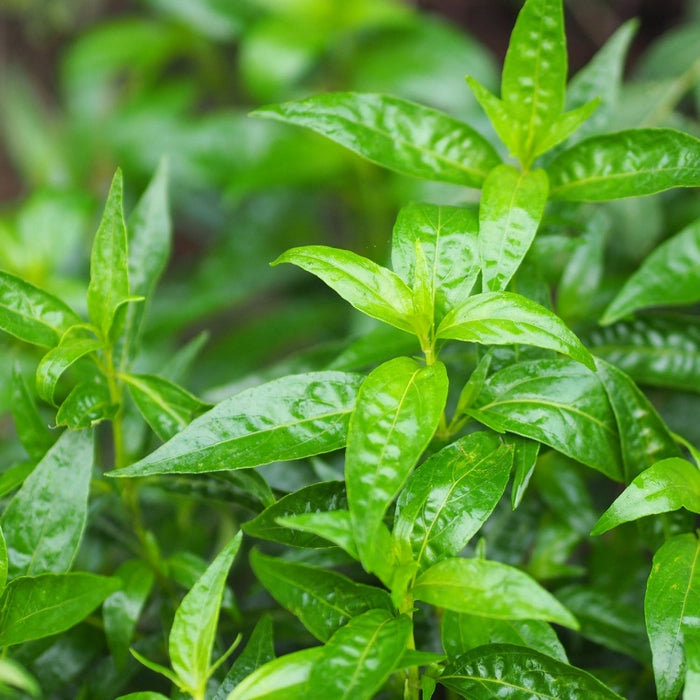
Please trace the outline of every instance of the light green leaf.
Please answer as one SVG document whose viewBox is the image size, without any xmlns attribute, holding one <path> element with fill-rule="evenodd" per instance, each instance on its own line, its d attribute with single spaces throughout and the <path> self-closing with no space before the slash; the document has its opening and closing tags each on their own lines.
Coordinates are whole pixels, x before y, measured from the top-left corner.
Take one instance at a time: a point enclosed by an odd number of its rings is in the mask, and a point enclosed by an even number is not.
<svg viewBox="0 0 700 700">
<path fill-rule="evenodd" d="M 123 180 L 121 171 L 117 169 L 110 189 L 101 222 L 93 243 L 90 265 L 90 281 L 87 297 L 89 316 L 93 324 L 100 329 L 104 340 L 115 335 L 112 330 L 117 310 L 130 298 L 128 267 L 127 234 L 123 214 Z"/>
<path fill-rule="evenodd" d="M 503 101 L 494 95 L 471 76 L 467 76 L 466 80 L 477 100 L 482 107 L 498 136 L 508 149 L 511 155 L 517 158 L 520 151 L 520 133 L 513 117 L 506 107 Z"/>
<path fill-rule="evenodd" d="M 54 443 L 56 438 L 38 412 L 34 398 L 18 366 L 14 366 L 12 377 L 12 403 L 11 408 L 18 438 L 30 457 L 35 460 L 39 460 Z"/>
<path fill-rule="evenodd" d="M 482 292 L 504 290 L 519 267 L 534 238 L 543 214 L 548 194 L 548 175 L 542 170 L 522 172 L 510 165 L 503 164 L 492 170 L 484 184 L 479 212 L 479 237 L 482 278 Z"/>
<path fill-rule="evenodd" d="M 663 306 L 691 304 L 700 300 L 700 219 L 698 219 L 656 248 L 645 260 L 640 267 L 628 280 L 607 308 L 601 320 L 602 324 L 609 324 L 640 309 L 651 306 Z"/>
<path fill-rule="evenodd" d="M 104 420 L 110 420 L 115 416 L 118 410 L 118 405 L 113 404 L 108 387 L 103 383 L 94 380 L 87 382 L 82 382 L 74 387 L 61 405 L 56 416 L 56 426 L 66 425 L 72 430 L 79 430 L 92 427 Z"/>
<path fill-rule="evenodd" d="M 520 700 L 526 696 L 530 698 L 587 698 L 599 700 L 622 700 L 624 699 L 589 673 L 529 648 L 507 644 L 494 644 L 487 647 L 479 647 L 453 661 L 440 677 L 439 682 L 447 688 L 472 700 L 490 700 L 495 697 L 511 700 Z"/>
<path fill-rule="evenodd" d="M 435 432 L 447 398 L 448 381 L 444 365 L 440 363 L 424 368 L 414 360 L 403 357 L 382 364 L 370 374 L 360 388 L 356 408 L 350 420 L 345 469 L 348 500 L 356 543 L 363 565 L 371 571 L 375 571 L 377 554 L 375 544 L 378 529 L 389 506 L 398 493 Z"/>
<path fill-rule="evenodd" d="M 159 693 L 151 691 L 139 691 L 141 692 L 130 693 L 126 695 L 120 696 L 115 700 L 169 700 L 168 697 Z"/>
<path fill-rule="evenodd" d="M 9 570 L 9 562 L 8 551 L 5 537 L 1 527 L 0 530 L 0 593 L 5 589 L 7 582 Z"/>
<path fill-rule="evenodd" d="M 413 590 L 415 598 L 449 610 L 504 620 L 543 620 L 557 623 L 573 629 L 579 628 L 576 620 L 556 599 L 527 574 L 515 568 L 499 562 L 482 559 L 451 558 L 440 561 L 422 573 L 416 580 Z"/>
<path fill-rule="evenodd" d="M 140 462 L 110 474 L 116 477 L 171 473 L 195 473 L 245 468 L 277 461 L 298 459 L 342 448 L 346 440 L 347 425 L 362 377 L 355 374 L 336 372 L 317 372 L 284 377 L 242 392 L 218 404 Z"/>
<path fill-rule="evenodd" d="M 91 433 L 65 431 L 24 482 L 3 513 L 1 521 L 6 537 L 10 564 L 9 573 L 13 577 L 23 574 L 35 574 L 47 572 L 61 573 L 69 570 L 80 544 L 87 516 L 87 503 L 93 463 L 93 439 Z"/>
<path fill-rule="evenodd" d="M 51 348 L 56 345 L 65 331 L 72 326 L 81 322 L 76 313 L 67 305 L 58 298 L 11 274 L 0 271 L 0 329 L 28 343 Z"/>
<path fill-rule="evenodd" d="M 276 518 L 276 522 L 284 528 L 296 530 L 318 536 L 340 547 L 353 558 L 360 560 L 353 535 L 351 518 L 349 510 L 335 510 L 327 512 L 317 512 L 303 513 Z"/>
<path fill-rule="evenodd" d="M 166 379 L 154 375 L 138 374 L 125 374 L 121 377 L 127 383 L 130 394 L 142 415 L 160 439 L 166 441 L 187 426 L 193 418 L 203 413 L 210 408 L 211 404 L 203 402 L 180 386 Z"/>
<path fill-rule="evenodd" d="M 651 646 L 655 681 L 659 700 L 675 700 L 683 685 L 686 668 L 682 624 L 685 619 L 700 619 L 700 546 L 694 533 L 675 536 L 666 541 L 654 556 L 652 570 L 648 579 L 644 605 L 647 631 Z"/>
<path fill-rule="evenodd" d="M 0 496 L 4 496 L 22 484 L 26 478 L 33 470 L 37 465 L 33 462 L 23 462 L 11 466 L 0 474 Z"/>
<path fill-rule="evenodd" d="M 174 686 L 181 690 L 183 690 L 181 682 L 177 675 L 167 667 L 150 660 L 141 654 L 133 648 L 130 648 L 130 652 L 137 661 L 150 670 L 163 676 L 172 682 Z"/>
<path fill-rule="evenodd" d="M 599 106 L 600 100 L 596 98 L 576 109 L 562 114 L 552 123 L 547 132 L 541 135 L 539 139 L 532 155 L 535 157 L 545 153 L 567 139 L 587 121 Z"/>
<path fill-rule="evenodd" d="M 517 508 L 521 501 L 525 493 L 537 463 L 538 456 L 540 448 L 540 443 L 517 435 L 508 434 L 504 437 L 507 444 L 512 444 L 514 448 L 513 463 L 513 481 L 511 493 L 511 504 L 513 511 Z"/>
<path fill-rule="evenodd" d="M 176 610 L 169 638 L 169 651 L 172 667 L 180 680 L 183 688 L 197 697 L 202 696 L 210 674 L 210 664 L 220 609 L 227 575 L 243 538 L 240 531 L 224 548 L 191 589 L 185 596 Z"/>
<path fill-rule="evenodd" d="M 385 610 L 371 610 L 353 618 L 347 625 L 338 630 L 325 645 L 321 654 L 314 664 L 309 675 L 307 697 L 364 700 L 370 700 L 394 670 L 398 659 L 406 649 L 412 630 L 411 620 L 406 616 L 395 617 Z"/>
<path fill-rule="evenodd" d="M 254 550 L 251 554 L 251 565 L 255 574 L 276 601 L 295 615 L 316 638 L 323 642 L 328 641 L 333 634 L 351 619 L 368 610 L 377 609 L 392 611 L 391 599 L 387 592 L 379 588 L 356 583 L 340 573 L 278 558 L 265 556 Z"/>
<path fill-rule="evenodd" d="M 615 419 L 605 391 L 597 375 L 578 363 L 564 359 L 541 359 L 513 364 L 489 378 L 474 407 L 468 413 L 479 421 L 497 431 L 507 431 L 536 440 L 619 481 L 623 481 L 623 470 Z"/>
<path fill-rule="evenodd" d="M 5 686 L 11 686 L 35 698 L 41 698 L 41 689 L 34 677 L 29 674 L 23 666 L 13 659 L 4 657 L 0 659 L 0 690 Z"/>
<path fill-rule="evenodd" d="M 683 700 L 690 700 L 700 694 L 700 635 L 695 628 L 686 628 L 684 632 L 684 642 L 687 664 Z"/>
<path fill-rule="evenodd" d="M 580 341 L 555 314 L 528 298 L 511 292 L 490 292 L 473 296 L 446 316 L 438 328 L 436 337 L 491 345 L 524 344 L 549 349 L 565 354 L 592 369 L 596 366 L 592 357 Z"/>
<path fill-rule="evenodd" d="M 694 465 L 682 458 L 669 458 L 657 462 L 636 476 L 631 483 L 600 518 L 590 534 L 599 535 L 623 523 L 650 515 L 676 510 L 682 507 L 694 513 L 700 513 L 700 473 Z"/>
<path fill-rule="evenodd" d="M 700 187 L 700 141 L 691 135 L 670 129 L 633 129 L 586 139 L 560 154 L 547 168 L 550 184 L 550 198 L 571 201 L 601 201 L 646 195 L 676 187 Z"/>
<path fill-rule="evenodd" d="M 465 436 L 434 454 L 412 473 L 398 499 L 394 524 L 394 538 L 408 542 L 419 565 L 422 570 L 442 559 L 458 554 L 487 519 L 503 494 L 509 478 L 513 456 L 512 448 L 503 444 L 495 434 L 483 431 Z"/>
<path fill-rule="evenodd" d="M 120 584 L 118 579 L 82 573 L 44 574 L 34 577 L 18 577 L 9 583 L 0 599 L 0 648 L 46 637 L 63 632 L 79 622 L 92 612 L 106 597 L 119 588 Z"/>
<path fill-rule="evenodd" d="M 469 126 L 435 110 L 397 98 L 379 95 L 341 92 L 315 96 L 304 100 L 260 108 L 252 113 L 257 116 L 275 119 L 311 128 L 372 161 L 397 172 L 421 178 L 475 187 L 480 187 L 489 171 L 501 162 L 492 145 Z"/>
<path fill-rule="evenodd" d="M 323 246 L 305 246 L 289 250 L 272 263 L 274 265 L 286 262 L 296 265 L 320 278 L 344 299 L 361 312 L 410 333 L 414 333 L 413 314 L 413 296 L 409 288 L 398 275 L 366 258 L 349 251 Z"/>
</svg>

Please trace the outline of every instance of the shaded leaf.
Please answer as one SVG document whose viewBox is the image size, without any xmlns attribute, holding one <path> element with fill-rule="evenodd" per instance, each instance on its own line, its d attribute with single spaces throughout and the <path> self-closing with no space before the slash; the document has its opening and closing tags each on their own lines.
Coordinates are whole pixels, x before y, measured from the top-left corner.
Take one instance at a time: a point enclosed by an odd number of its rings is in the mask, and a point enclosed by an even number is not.
<svg viewBox="0 0 700 700">
<path fill-rule="evenodd" d="M 276 522 L 283 527 L 315 535 L 342 548 L 346 552 L 355 559 L 360 559 L 352 530 L 352 522 L 349 510 L 335 510 L 328 512 L 312 512 L 276 518 Z"/>
<path fill-rule="evenodd" d="M 536 466 L 540 448 L 540 443 L 534 440 L 530 440 L 516 435 L 506 435 L 505 440 L 507 444 L 512 444 L 514 448 L 513 461 L 513 481 L 511 495 L 511 506 L 514 511 L 521 502 Z"/>
<path fill-rule="evenodd" d="M 108 387 L 95 381 L 81 383 L 75 386 L 60 406 L 56 416 L 56 426 L 66 425 L 72 430 L 79 430 L 92 427 L 102 421 L 112 419 L 118 411 L 118 405 L 113 404 Z"/>
<path fill-rule="evenodd" d="M 54 444 L 56 436 L 50 432 L 49 428 L 38 412 L 34 398 L 25 380 L 18 367 L 14 367 L 12 378 L 12 401 L 11 408 L 18 438 L 29 456 L 35 460 L 41 459 L 48 449 Z"/>
</svg>

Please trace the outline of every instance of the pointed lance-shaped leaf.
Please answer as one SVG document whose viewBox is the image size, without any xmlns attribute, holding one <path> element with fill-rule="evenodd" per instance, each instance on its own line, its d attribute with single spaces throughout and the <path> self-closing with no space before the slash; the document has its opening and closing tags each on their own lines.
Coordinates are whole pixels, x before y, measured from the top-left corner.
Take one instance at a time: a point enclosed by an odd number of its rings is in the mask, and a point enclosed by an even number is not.
<svg viewBox="0 0 700 700">
<path fill-rule="evenodd" d="M 76 385 L 62 403 L 56 415 L 56 426 L 67 426 L 72 430 L 80 430 L 90 428 L 103 421 L 111 419 L 116 415 L 119 406 L 113 403 L 109 390 L 105 383 L 100 383 L 94 379 L 90 381 L 84 381 Z"/>
<path fill-rule="evenodd" d="M 12 379 L 12 402 L 11 409 L 15 425 L 17 436 L 30 457 L 35 460 L 40 460 L 46 452 L 55 442 L 56 435 L 50 431 L 46 422 L 41 418 L 33 396 L 20 370 L 18 365 L 14 365 Z"/>
</svg>

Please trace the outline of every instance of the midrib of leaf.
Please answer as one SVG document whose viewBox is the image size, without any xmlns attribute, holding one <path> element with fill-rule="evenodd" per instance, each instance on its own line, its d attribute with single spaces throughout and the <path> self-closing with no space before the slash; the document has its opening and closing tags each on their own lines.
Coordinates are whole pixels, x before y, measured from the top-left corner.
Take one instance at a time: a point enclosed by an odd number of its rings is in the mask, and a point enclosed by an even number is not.
<svg viewBox="0 0 700 700">
<path fill-rule="evenodd" d="M 513 206 L 518 192 L 521 186 L 524 176 L 521 171 L 518 176 L 518 180 L 516 186 L 513 190 L 509 204 L 506 222 L 503 228 L 504 235 L 501 236 L 498 254 L 498 260 L 499 262 L 503 260 L 503 252 L 506 240 L 506 234 L 510 231 L 513 214 Z"/>
<path fill-rule="evenodd" d="M 532 103 L 532 107 L 528 124 L 528 131 L 526 145 L 524 152 L 529 161 L 534 135 L 534 129 L 533 125 L 535 120 L 538 103 L 538 93 L 539 81 L 541 70 L 541 53 L 542 39 L 544 20 L 544 13 L 542 13 L 540 19 L 539 35 L 540 39 L 537 45 L 537 53 L 535 67 L 534 85 Z"/>
<path fill-rule="evenodd" d="M 493 678 L 484 679 L 484 678 L 465 675 L 454 675 L 450 676 L 442 676 L 439 680 L 448 680 L 452 678 L 459 680 L 464 680 L 475 681 L 485 685 L 489 683 L 505 687 L 512 688 L 517 691 L 522 691 L 523 696 L 535 694 L 536 696 L 545 700 L 560 700 L 560 698 L 543 693 L 534 689 L 517 685 L 497 679 Z"/>
<path fill-rule="evenodd" d="M 51 611 L 61 608 L 67 603 L 73 603 L 83 598 L 91 596 L 89 591 L 71 598 L 66 598 L 51 606 L 44 607 L 40 610 L 29 613 L 23 617 L 15 618 L 13 625 L 17 626 L 28 621 L 37 616 L 43 615 Z M 3 632 L 0 632 L 0 639 L 2 638 Z M 4 607 L 3 612 L 8 608 Z"/>
<path fill-rule="evenodd" d="M 60 337 L 63 331 L 60 327 L 51 326 L 49 323 L 41 319 L 18 310 L 6 304 L 2 304 L 0 308 L 6 309 L 11 315 L 19 316 L 24 319 L 28 319 L 33 322 L 41 325 L 44 327 L 49 329 L 55 333 Z"/>
</svg>

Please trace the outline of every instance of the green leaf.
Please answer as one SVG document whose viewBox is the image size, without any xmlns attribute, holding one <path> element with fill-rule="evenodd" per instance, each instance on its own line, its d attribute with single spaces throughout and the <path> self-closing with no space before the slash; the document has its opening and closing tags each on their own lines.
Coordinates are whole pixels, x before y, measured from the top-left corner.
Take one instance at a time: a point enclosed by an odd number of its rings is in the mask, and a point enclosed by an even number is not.
<svg viewBox="0 0 700 700">
<path fill-rule="evenodd" d="M 90 281 L 87 297 L 89 316 L 93 324 L 100 329 L 104 340 L 114 335 L 112 328 L 118 307 L 122 306 L 130 297 L 126 225 L 123 216 L 123 180 L 121 171 L 117 169 L 110 189 L 101 222 L 93 243 L 90 265 Z"/>
<path fill-rule="evenodd" d="M 694 465 L 682 458 L 669 458 L 657 462 L 639 474 L 600 518 L 591 532 L 592 535 L 599 535 L 623 523 L 641 518 L 649 515 L 673 511 L 683 507 L 694 513 L 700 513 L 700 473 Z"/>
<path fill-rule="evenodd" d="M 440 561 L 422 573 L 416 580 L 413 590 L 415 598 L 448 610 L 504 620 L 543 620 L 557 623 L 573 629 L 579 628 L 576 620 L 556 599 L 527 574 L 513 567 L 499 562 L 482 559 L 451 558 Z"/>
<path fill-rule="evenodd" d="M 508 431 L 541 442 L 578 461 L 602 472 L 611 478 L 623 481 L 623 470 L 615 419 L 605 391 L 597 375 L 578 363 L 563 359 L 541 359 L 514 364 L 498 372 L 489 378 L 474 407 L 468 413 L 479 421 L 497 431 Z"/>
<path fill-rule="evenodd" d="M 109 389 L 105 384 L 93 380 L 88 382 L 83 382 L 75 386 L 63 402 L 56 415 L 56 426 L 66 425 L 72 430 L 79 430 L 92 427 L 104 420 L 110 420 L 115 416 L 118 410 L 118 405 L 113 404 Z"/>
<path fill-rule="evenodd" d="M 316 512 L 304 513 L 276 518 L 276 522 L 284 528 L 288 528 L 317 536 L 340 547 L 353 558 L 360 560 L 352 529 L 352 522 L 349 510 L 335 510 L 328 512 Z"/>
<path fill-rule="evenodd" d="M 139 691 L 141 692 L 130 693 L 126 695 L 120 696 L 115 700 L 168 700 L 168 697 L 159 693 L 151 691 Z"/>
<path fill-rule="evenodd" d="M 542 170 L 522 172 L 510 165 L 503 164 L 492 170 L 484 184 L 479 212 L 479 237 L 482 278 L 482 291 L 502 291 L 518 269 L 534 238 L 543 214 L 548 194 L 548 175 Z"/>
<path fill-rule="evenodd" d="M 36 371 L 36 385 L 39 396 L 44 400 L 55 405 L 54 398 L 57 383 L 64 372 L 72 365 L 80 359 L 103 348 L 103 341 L 93 337 L 86 336 L 87 330 L 84 325 L 71 327 L 62 337 L 59 344 L 45 355 L 40 362 Z"/>
<path fill-rule="evenodd" d="M 82 573 L 44 574 L 34 577 L 18 577 L 9 583 L 0 599 L 0 647 L 10 646 L 60 633 L 75 625 L 92 612 L 106 597 L 119 588 L 120 584 L 118 579 Z"/>
<path fill-rule="evenodd" d="M 323 246 L 305 246 L 288 250 L 271 264 L 288 263 L 296 265 L 318 277 L 358 310 L 370 316 L 410 333 L 414 333 L 413 314 L 413 296 L 409 288 L 398 275 L 366 258 L 349 251 Z"/>
<path fill-rule="evenodd" d="M 251 554 L 251 565 L 255 574 L 275 600 L 297 617 L 316 638 L 323 642 L 328 641 L 335 632 L 358 615 L 372 609 L 381 609 L 392 612 L 391 598 L 385 590 L 357 583 L 341 574 L 312 566 L 263 555 L 254 550 Z"/>
<path fill-rule="evenodd" d="M 410 476 L 398 499 L 394 524 L 394 537 L 410 544 L 417 564 L 424 569 L 441 559 L 458 554 L 487 519 L 503 494 L 508 481 L 513 459 L 512 448 L 506 445 L 493 433 L 483 431 L 468 435 L 442 449 L 427 460 Z"/>
<path fill-rule="evenodd" d="M 109 474 L 116 477 L 172 473 L 195 473 L 245 468 L 277 461 L 298 459 L 342 448 L 346 440 L 347 425 L 362 377 L 355 374 L 336 372 L 318 372 L 284 377 L 242 392 L 221 402 L 144 459 L 130 466 Z"/>
<path fill-rule="evenodd" d="M 673 700 L 678 696 L 684 681 L 686 665 L 685 661 L 682 625 L 684 620 L 700 618 L 700 574 L 698 563 L 700 556 L 700 546 L 695 534 L 689 533 L 675 536 L 666 541 L 654 556 L 652 570 L 648 579 L 644 605 L 647 631 L 651 645 L 655 680 L 659 700 Z"/>
<path fill-rule="evenodd" d="M 524 697 L 533 698 L 594 698 L 598 700 L 623 700 L 621 696 L 614 692 L 591 674 L 528 648 L 507 644 L 494 644 L 487 647 L 480 647 L 460 657 L 447 666 L 439 679 L 440 683 L 456 693 L 473 700 L 489 700 L 495 697 L 512 700 L 519 700 Z"/>
<path fill-rule="evenodd" d="M 513 156 L 517 157 L 520 152 L 520 129 L 516 126 L 514 119 L 502 100 L 498 98 L 471 76 L 467 76 L 466 80 L 477 100 L 482 107 L 497 134 Z"/>
<path fill-rule="evenodd" d="M 194 418 L 209 409 L 211 405 L 200 400 L 180 386 L 166 379 L 154 375 L 138 374 L 125 374 L 121 376 L 127 384 L 130 394 L 142 415 L 160 439 L 166 441 L 186 427 Z"/>
<path fill-rule="evenodd" d="M 664 306 L 690 304 L 700 300 L 700 219 L 698 219 L 656 248 L 629 279 L 605 311 L 600 323 L 609 324 L 640 309 L 651 306 Z"/>
<path fill-rule="evenodd" d="M 687 664 L 683 700 L 691 700 L 700 693 L 700 635 L 696 629 L 692 629 L 686 628 L 684 634 L 684 642 Z"/>
<path fill-rule="evenodd" d="M 511 493 L 511 506 L 514 511 L 521 502 L 535 468 L 537 462 L 540 446 L 539 442 L 515 435 L 506 435 L 506 444 L 512 444 L 514 448 L 513 461 L 513 481 Z"/>
<path fill-rule="evenodd" d="M 115 577 L 123 581 L 120 589 L 109 596 L 103 603 L 103 617 L 106 636 L 109 648 L 116 666 L 120 671 L 124 671 L 129 655 L 128 651 L 131 640 L 142 610 L 154 583 L 154 573 L 148 565 L 137 559 L 132 559 L 123 563 L 115 573 Z"/>
<path fill-rule="evenodd" d="M 307 693 L 307 681 L 314 665 L 320 657 L 324 649 L 323 647 L 314 647 L 291 653 L 268 662 L 257 669 L 238 684 L 226 700 L 304 700 L 309 697 Z"/>
<path fill-rule="evenodd" d="M 48 572 L 61 573 L 69 570 L 80 544 L 87 517 L 87 503 L 93 463 L 93 439 L 91 433 L 65 431 L 24 482 L 3 513 L 1 521 L 7 540 L 11 576 Z"/>
<path fill-rule="evenodd" d="M 260 514 L 242 525 L 242 529 L 247 535 L 299 547 L 329 547 L 328 542 L 305 532 L 292 531 L 278 523 L 278 519 L 299 514 L 323 513 L 347 508 L 347 500 L 344 481 L 331 481 L 312 484 L 286 495 L 268 507 Z"/>
<path fill-rule="evenodd" d="M 469 126 L 435 110 L 397 98 L 379 95 L 340 92 L 321 95 L 294 102 L 260 108 L 252 112 L 256 116 L 270 118 L 308 127 L 380 165 L 400 173 L 422 178 L 475 187 L 481 186 L 489 170 L 499 164 L 500 160 L 494 148 L 481 136 Z"/>
<path fill-rule="evenodd" d="M 514 127 L 517 133 L 518 151 L 514 154 L 525 164 L 529 164 L 537 151 L 537 143 L 548 134 L 553 124 L 561 114 L 564 108 L 567 71 L 567 58 L 562 5 L 561 0 L 528 0 L 518 15 L 511 37 L 503 68 L 501 88 L 501 98 L 506 109 L 515 121 Z"/>
<path fill-rule="evenodd" d="M 180 680 L 176 674 L 168 668 L 160 664 L 151 661 L 134 649 L 130 647 L 130 652 L 137 661 L 150 670 L 163 676 L 171 681 L 178 689 L 183 690 Z"/>
<path fill-rule="evenodd" d="M 533 152 L 533 157 L 543 154 L 567 139 L 587 121 L 599 106 L 600 100 L 596 98 L 576 109 L 562 114 L 552 123 L 547 132 L 541 135 Z"/>
<path fill-rule="evenodd" d="M 169 638 L 169 653 L 172 667 L 182 684 L 183 688 L 197 697 L 203 696 L 210 673 L 210 663 L 226 579 L 230 568 L 241 544 L 242 534 L 240 531 L 224 548 L 185 596 L 176 610 Z"/>
<path fill-rule="evenodd" d="M 564 663 L 568 661 L 565 650 L 552 627 L 546 622 L 539 620 L 503 620 L 476 615 L 445 610 L 442 618 L 441 635 L 443 647 L 451 660 L 460 655 L 482 645 L 499 644 L 513 644 L 529 648 L 547 655 Z"/>
<path fill-rule="evenodd" d="M 9 570 L 9 562 L 8 551 L 5 537 L 1 527 L 0 530 L 0 593 L 5 589 L 7 582 Z"/>
<path fill-rule="evenodd" d="M 392 264 L 394 271 L 409 285 L 414 278 L 415 256 L 415 242 L 419 240 L 427 260 L 431 281 L 430 292 L 437 322 L 453 307 L 457 306 L 468 297 L 478 277 L 479 267 L 477 230 L 478 222 L 473 210 L 456 207 L 417 203 L 410 203 L 400 210 L 393 230 L 392 253 Z"/>
<path fill-rule="evenodd" d="M 606 391 L 617 422 L 625 476 L 625 481 L 629 482 L 642 470 L 663 458 L 680 457 L 680 451 L 670 431 L 651 403 L 628 376 L 621 370 L 599 359 L 596 362 L 599 377 Z"/>
<path fill-rule="evenodd" d="M 35 679 L 16 661 L 10 658 L 0 658 L 0 689 L 4 689 L 5 686 L 11 686 L 20 690 L 34 698 L 41 698 L 41 688 Z"/>
<path fill-rule="evenodd" d="M 36 464 L 32 462 L 25 462 L 11 466 L 0 474 L 0 496 L 4 496 L 22 484 L 26 478 L 35 468 Z"/>
<path fill-rule="evenodd" d="M 675 187 L 700 187 L 700 141 L 690 135 L 670 129 L 633 129 L 586 139 L 560 154 L 547 168 L 550 182 L 550 198 L 571 201 L 603 201 L 651 194 Z"/>
<path fill-rule="evenodd" d="M 591 369 L 596 368 L 593 358 L 573 332 L 553 313 L 539 304 L 521 295 L 509 292 L 488 292 L 471 297 L 459 307 L 450 312 L 443 320 L 437 330 L 436 337 L 492 345 L 521 344 L 531 345 L 560 352 L 582 363 Z"/>
<path fill-rule="evenodd" d="M 0 271 L 0 329 L 28 343 L 51 348 L 56 345 L 65 331 L 70 327 L 82 322 L 72 309 L 58 298 L 11 274 Z"/>
<path fill-rule="evenodd" d="M 378 554 L 375 550 L 375 539 L 385 513 L 433 436 L 444 408 L 447 396 L 448 382 L 445 367 L 440 362 L 424 368 L 414 360 L 403 357 L 382 364 L 370 374 L 360 388 L 356 407 L 350 420 L 345 469 L 348 502 L 352 520 L 354 536 L 363 565 L 373 572 Z"/>
<path fill-rule="evenodd" d="M 35 460 L 41 459 L 46 452 L 55 442 L 55 435 L 51 433 L 46 423 L 41 417 L 37 409 L 34 398 L 19 368 L 15 365 L 12 376 L 12 403 L 11 408 L 18 438 L 29 456 Z"/>
<path fill-rule="evenodd" d="M 371 610 L 354 618 L 333 635 L 314 664 L 309 675 L 307 697 L 370 700 L 394 670 L 397 662 L 406 648 L 412 631 L 411 620 L 406 616 L 395 617 L 385 610 Z"/>
<path fill-rule="evenodd" d="M 489 348 L 479 360 L 460 393 L 455 411 L 455 418 L 463 415 L 466 410 L 472 406 L 482 389 L 487 378 L 493 356 L 493 352 Z"/>
</svg>

